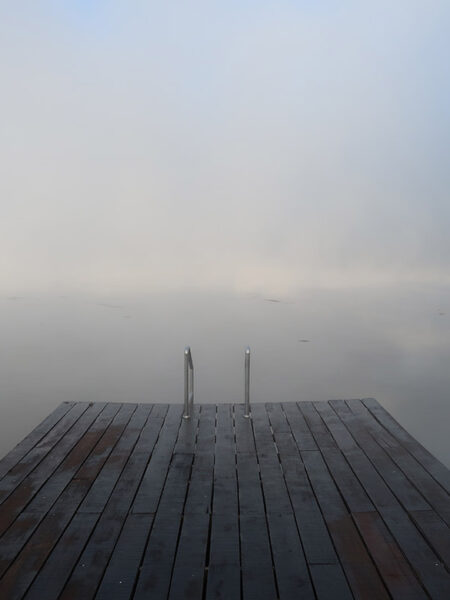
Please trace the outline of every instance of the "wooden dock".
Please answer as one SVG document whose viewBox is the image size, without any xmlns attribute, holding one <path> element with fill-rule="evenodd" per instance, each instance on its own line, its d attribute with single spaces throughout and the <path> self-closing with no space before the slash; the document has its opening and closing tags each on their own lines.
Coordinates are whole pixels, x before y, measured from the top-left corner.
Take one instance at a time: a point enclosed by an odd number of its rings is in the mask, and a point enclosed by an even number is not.
<svg viewBox="0 0 450 600">
<path fill-rule="evenodd" d="M 190 420 L 182 419 L 182 405 L 94 403 L 63 403 L 0 462 L 0 599 L 41 600 L 203 599 L 246 600 L 306 599 L 335 600 L 354 598 L 364 600 L 391 599 L 450 599 L 449 471 L 416 441 L 376 401 L 370 400 L 253 404 L 251 420 L 243 417 L 243 405 L 197 405 Z"/>
</svg>

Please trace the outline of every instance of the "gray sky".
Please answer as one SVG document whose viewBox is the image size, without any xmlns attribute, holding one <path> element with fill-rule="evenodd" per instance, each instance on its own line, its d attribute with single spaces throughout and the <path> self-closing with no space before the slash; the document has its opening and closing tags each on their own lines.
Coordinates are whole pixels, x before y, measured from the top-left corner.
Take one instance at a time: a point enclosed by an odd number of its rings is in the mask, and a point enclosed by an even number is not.
<svg viewBox="0 0 450 600">
<path fill-rule="evenodd" d="M 80 291 L 136 293 L 187 287 L 290 294 L 302 286 L 378 285 L 394 281 L 449 282 L 450 96 L 450 4 L 448 0 L 379 2 L 298 1 L 164 2 L 130 1 L 0 2 L 1 133 L 0 138 L 0 293 Z"/>
</svg>

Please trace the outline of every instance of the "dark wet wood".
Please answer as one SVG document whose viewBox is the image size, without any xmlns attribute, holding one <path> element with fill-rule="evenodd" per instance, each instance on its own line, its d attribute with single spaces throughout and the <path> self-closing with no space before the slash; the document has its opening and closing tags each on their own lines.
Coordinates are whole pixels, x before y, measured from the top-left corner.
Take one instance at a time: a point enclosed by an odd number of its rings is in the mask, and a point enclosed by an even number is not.
<svg viewBox="0 0 450 600">
<path fill-rule="evenodd" d="M 9 471 L 43 439 L 51 430 L 55 430 L 55 426 L 73 406 L 74 402 L 64 402 L 57 407 L 50 415 L 18 444 L 4 457 L 0 461 L 0 478 L 3 478 L 5 474 Z"/>
<path fill-rule="evenodd" d="M 251 419 L 244 418 L 242 404 L 198 405 L 189 421 L 183 420 L 181 405 L 92 403 L 63 403 L 0 462 L 0 599 L 91 599 L 126 600 L 133 598 L 210 600 L 215 599 L 376 599 L 413 600 L 450 597 L 449 471 L 398 424 L 374 399 L 343 401 L 253 404 Z"/>
</svg>

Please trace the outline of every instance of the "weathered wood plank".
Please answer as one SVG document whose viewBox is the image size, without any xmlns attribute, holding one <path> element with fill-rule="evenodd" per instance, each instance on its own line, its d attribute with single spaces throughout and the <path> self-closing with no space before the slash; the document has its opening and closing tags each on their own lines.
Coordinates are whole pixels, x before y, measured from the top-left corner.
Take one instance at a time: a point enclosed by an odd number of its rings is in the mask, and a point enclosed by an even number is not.
<svg viewBox="0 0 450 600">
<path fill-rule="evenodd" d="M 317 450 L 317 446 L 313 436 L 305 420 L 296 403 L 283 403 L 282 406 L 291 429 L 291 431 L 300 450 Z"/>
<path fill-rule="evenodd" d="M 388 434 L 390 439 L 383 443 L 383 434 L 385 434 L 385 430 L 364 405 L 360 400 L 346 401 L 352 412 L 356 414 L 377 442 L 383 445 L 384 450 L 417 489 L 423 497 L 435 510 L 447 524 L 450 524 L 450 510 L 448 493 L 444 489 L 406 449 L 394 438 Z M 424 506 L 413 510 L 428 510 Z"/>
<path fill-rule="evenodd" d="M 349 513 L 375 511 L 376 509 L 356 476 L 344 456 L 338 448 L 327 447 L 322 449 L 322 455 L 331 474 L 338 488 L 348 507 Z"/>
<path fill-rule="evenodd" d="M 237 458 L 238 492 L 239 498 L 239 510 L 241 515 L 246 515 L 253 514 L 264 515 L 265 511 L 264 500 L 262 492 L 259 470 L 259 466 L 255 454 L 248 454 L 238 453 Z"/>
<path fill-rule="evenodd" d="M 28 513 L 24 510 L 18 517 L 14 523 L 0 539 L 0 578 L 5 573 L 27 541 L 29 539 L 45 516 L 38 513 Z"/>
<path fill-rule="evenodd" d="M 106 405 L 102 403 L 98 403 L 91 406 L 86 409 L 67 433 L 53 448 L 34 470 L 27 476 L 1 506 L 0 515 L 0 535 L 2 535 L 20 513 L 24 510 L 26 506 L 41 487 L 54 472 L 74 446 L 96 418 Z"/>
<path fill-rule="evenodd" d="M 353 518 L 381 575 L 386 586 L 394 600 L 421 600 L 428 597 L 413 572 L 400 549 L 395 542 L 381 518 L 377 513 L 372 511 L 367 513 L 354 513 Z"/>
<path fill-rule="evenodd" d="M 240 577 L 240 558 L 239 535 L 239 517 L 237 513 L 225 514 L 214 514 L 211 523 L 210 555 L 209 556 L 209 568 L 214 567 L 222 567 L 228 565 L 234 565 L 237 569 L 238 581 Z"/>
<path fill-rule="evenodd" d="M 111 452 L 98 475 L 79 509 L 79 512 L 96 513 L 102 512 L 117 482 L 138 439 L 142 429 L 152 409 L 152 405 L 144 406 L 140 405 L 133 413 L 127 425 L 113 451 Z"/>
<path fill-rule="evenodd" d="M 447 597 L 450 587 L 449 573 L 450 543 L 445 470 L 374 401 L 345 401 L 254 404 L 250 420 L 243 417 L 243 405 L 197 405 L 190 421 L 182 420 L 182 405 L 74 404 L 57 408 L 3 463 L 4 473 L 0 523 L 0 598 L 17 599 L 103 599 L 185 598 L 192 600 L 227 598 L 250 600 L 308 598 L 322 600 L 389 598 L 400 600 Z"/>
<path fill-rule="evenodd" d="M 241 555 L 243 596 L 247 600 L 274 600 L 277 596 L 275 577 L 271 556 L 270 544 L 265 516 L 244 514 L 246 515 L 241 514 L 240 521 Z"/>
<path fill-rule="evenodd" d="M 108 404 L 99 415 L 94 422 L 69 453 L 49 479 L 44 484 L 27 507 L 27 511 L 45 512 L 49 509 L 59 496 L 66 486 L 75 475 L 84 461 L 90 454 L 122 406 L 119 404 Z"/>
<path fill-rule="evenodd" d="M 25 457 L 32 448 L 39 443 L 64 416 L 74 406 L 74 402 L 63 402 L 20 442 L 0 460 L 0 479 L 24 457 Z"/>
<path fill-rule="evenodd" d="M 55 546 L 47 561 L 40 570 L 28 591 L 25 597 L 29 600 L 40 600 L 44 598 L 47 600 L 56 600 L 63 590 L 73 568 L 77 556 L 79 556 L 99 517 L 99 514 L 77 514 L 68 525 L 65 530 L 59 541 Z"/>
<path fill-rule="evenodd" d="M 277 450 L 271 429 L 267 412 L 264 405 L 260 404 L 254 406 L 252 409 L 252 417 L 251 421 L 257 454 L 259 464 L 263 462 L 268 465 L 279 464 Z"/>
<path fill-rule="evenodd" d="M 217 410 L 217 423 L 216 440 L 214 454 L 214 473 L 213 496 L 213 512 L 216 514 L 238 514 L 238 494 L 236 460 L 236 450 L 234 437 L 233 416 L 232 405 L 218 405 Z"/>
<path fill-rule="evenodd" d="M 72 514 L 85 494 L 89 483 L 82 481 L 71 483 L 62 495 L 51 512 L 46 516 L 0 581 L 0 598 L 6 598 L 13 600 L 21 598 L 40 570 L 45 561 L 52 551 L 71 519 Z"/>
<path fill-rule="evenodd" d="M 213 482 L 214 478 L 214 454 L 208 454 L 204 453 L 199 455 L 195 454 L 195 456 L 190 477 L 190 481 L 184 511 L 185 514 L 203 513 L 211 513 L 212 507 Z"/>
<path fill-rule="evenodd" d="M 181 522 L 181 519 L 176 518 L 170 513 L 158 513 L 156 515 L 140 570 L 134 597 L 134 600 L 147 600 L 150 598 L 167 598 L 170 585 L 171 577 Z"/>
<path fill-rule="evenodd" d="M 432 598 L 438 598 L 448 591 L 450 583 L 448 575 L 438 557 L 431 549 L 410 519 L 407 512 L 400 504 L 379 473 L 361 450 L 349 450 L 342 431 L 345 426 L 343 420 L 338 427 L 334 417 L 329 419 L 329 412 L 332 408 L 325 409 L 323 405 L 315 403 L 322 415 L 338 445 L 344 440 L 341 448 L 373 503 L 376 507 L 399 547 L 413 568 L 426 590 Z M 341 410 L 341 414 L 345 415 L 345 411 Z"/>
<path fill-rule="evenodd" d="M 228 598 L 238 599 L 241 598 L 240 571 L 240 566 L 232 563 L 224 565 L 210 565 L 208 572 L 207 586 L 205 600 L 218 600 Z"/>
<path fill-rule="evenodd" d="M 132 509 L 133 513 L 155 513 L 158 505 L 167 475 L 168 469 L 177 439 L 182 419 L 182 406 L 178 405 L 170 405 L 164 422 L 164 426 L 161 432 L 141 482 L 134 501 Z"/>
<path fill-rule="evenodd" d="M 174 567 L 171 582 L 168 600 L 177 600 L 197 598 L 202 598 L 203 587 L 206 582 L 206 556 L 210 515 L 205 513 L 186 514 L 183 520 L 179 542 L 177 549 Z"/>
<path fill-rule="evenodd" d="M 206 599 L 211 600 L 219 598 L 240 598 L 241 578 L 238 497 L 236 462 L 236 451 L 233 424 L 233 411 L 231 405 L 217 405 L 217 424 L 214 457 L 213 511 L 211 522 L 210 545 L 208 561 L 208 571 L 206 593 Z"/>
<path fill-rule="evenodd" d="M 195 451 L 196 442 L 198 431 L 200 406 L 194 406 L 193 413 L 190 419 L 182 419 L 179 427 L 177 440 L 175 446 L 174 453 L 179 454 L 193 454 Z"/>
<path fill-rule="evenodd" d="M 317 445 L 322 449 L 325 448 L 336 448 L 336 444 L 328 429 L 315 408 L 312 402 L 305 402 L 307 401 L 297 403 L 298 406 L 305 419 Z"/>
<path fill-rule="evenodd" d="M 280 600 L 290 600 L 295 598 L 310 599 L 315 599 L 305 557 L 294 517 L 292 514 L 279 514 L 269 513 L 268 517 L 269 531 L 279 595 Z"/>
<path fill-rule="evenodd" d="M 338 564 L 339 561 L 324 519 L 314 494 L 303 463 L 298 446 L 291 433 L 274 433 L 286 482 L 308 564 Z M 338 570 L 333 571 L 338 578 L 338 571 L 342 580 L 342 588 L 348 587 L 340 565 Z M 309 448 L 313 446 L 309 443 L 305 445 L 303 437 L 301 444 Z"/>
<path fill-rule="evenodd" d="M 89 403 L 80 403 L 73 406 L 43 438 L 33 449 L 29 452 L 4 476 L 0 482 L 0 503 L 3 503 L 6 499 L 17 487 L 49 453 L 51 450 L 53 456 L 57 453 L 57 449 L 63 445 L 62 440 L 82 415 L 89 407 Z"/>
<path fill-rule="evenodd" d="M 168 437 L 161 438 L 153 467 L 151 462 L 144 475 L 145 487 L 141 494 L 138 507 L 142 510 L 145 499 L 150 499 L 153 507 L 157 510 L 154 523 L 140 570 L 134 598 L 167 597 L 169 591 L 182 519 L 194 454 L 180 452 L 190 448 L 195 449 L 195 433 L 198 425 L 191 418 L 184 429 L 180 424 L 181 412 L 169 411 Z M 157 481 L 157 494 L 151 494 L 153 480 Z M 167 462 L 168 455 L 178 449 L 179 453 L 171 455 L 171 463 Z M 168 473 L 163 477 L 163 467 Z M 135 500 L 134 506 L 135 510 L 137 505 Z M 142 482 L 138 495 L 142 489 Z"/>
<path fill-rule="evenodd" d="M 316 595 L 318 600 L 353 600 L 354 597 L 342 572 L 341 566 L 336 564 L 312 564 L 310 568 Z"/>
<path fill-rule="evenodd" d="M 426 590 L 432 598 L 437 600 L 442 598 L 446 598 L 450 589 L 450 576 L 437 556 L 426 542 L 407 514 L 402 511 L 393 509 L 383 509 L 382 514 L 383 519 L 394 538 L 409 562 Z"/>
<path fill-rule="evenodd" d="M 192 454 L 174 454 L 170 465 L 169 466 L 166 480 L 159 504 L 157 508 L 158 512 L 172 514 L 175 516 L 183 514 L 194 455 Z"/>
<path fill-rule="evenodd" d="M 339 418 L 328 402 L 322 401 L 315 401 L 313 404 L 316 410 L 318 411 L 333 437 L 338 447 L 346 454 L 352 451 L 360 452 L 360 449 L 357 443 L 351 434 Z"/>
<path fill-rule="evenodd" d="M 450 492 L 450 471 L 399 424 L 375 399 L 362 399 L 363 403 L 386 430 L 390 432 L 424 467 L 449 494 Z"/>
<path fill-rule="evenodd" d="M 409 514 L 418 528 L 436 553 L 450 571 L 450 529 L 442 519 L 433 511 L 413 511 Z"/>
<path fill-rule="evenodd" d="M 43 519 L 49 507 L 46 502 L 41 502 L 40 495 L 46 486 L 44 486 L 28 506 L 25 512 L 20 515 L 0 540 L 0 575 L 8 567 Z M 76 473 L 76 477 L 82 473 L 85 484 L 83 488 L 87 491 L 90 484 L 95 478 L 107 456 L 107 452 L 110 452 L 130 417 L 135 405 L 123 405 L 116 416 L 92 451 L 87 460 Z M 66 507 L 67 515 L 69 518 L 79 506 L 72 505 Z M 99 419 L 103 413 L 94 422 L 90 429 L 97 429 Z M 102 420 L 103 425 L 106 425 L 107 421 Z M 70 512 L 72 506 L 72 514 Z"/>
<path fill-rule="evenodd" d="M 205 454 L 210 455 L 214 453 L 216 422 L 216 405 L 200 405 L 200 410 L 198 416 L 198 428 L 195 449 L 195 454 L 198 456 Z"/>
<path fill-rule="evenodd" d="M 379 577 L 375 567 L 337 489 L 320 453 L 316 451 L 305 451 L 301 454 L 315 493 L 331 535 L 338 554 L 354 595 L 362 600 L 369 597 L 375 599 L 388 599 L 389 595 Z"/>
<path fill-rule="evenodd" d="M 285 481 L 283 475 L 275 441 L 273 437 L 267 412 L 263 405 L 254 406 L 252 413 L 252 419 L 259 466 L 266 513 L 281 513 L 285 514 L 292 513 L 292 508 Z"/>
<path fill-rule="evenodd" d="M 233 414 L 232 405 L 217 405 L 217 425 L 214 456 L 215 455 L 214 473 L 216 478 L 227 478 L 229 477 L 236 478 L 236 450 L 234 436 Z"/>
<path fill-rule="evenodd" d="M 236 441 L 236 451 L 239 455 L 241 453 L 248 454 L 256 454 L 256 450 L 253 435 L 253 429 L 250 417 L 245 419 L 243 406 L 236 404 L 234 407 L 234 422 Z"/>
<path fill-rule="evenodd" d="M 139 570 L 145 548 L 153 521 L 154 516 L 150 514 L 129 514 L 126 520 L 95 597 L 96 600 L 127 600 L 132 597 L 134 586 L 139 574 Z"/>
<path fill-rule="evenodd" d="M 203 513 L 210 513 L 212 508 L 213 481 L 214 463 L 215 437 L 216 406 L 202 405 L 199 417 L 199 422 L 197 438 L 195 450 L 195 455 L 190 476 L 190 481 L 184 511 L 185 514 Z"/>
<path fill-rule="evenodd" d="M 275 433 L 283 433 L 290 432 L 291 430 L 285 414 L 280 403 L 266 403 L 266 408 L 270 423 L 272 428 Z"/>
<path fill-rule="evenodd" d="M 146 468 L 164 422 L 164 416 L 153 416 L 153 409 L 142 430 L 130 456 L 109 499 L 105 509 L 116 514 L 120 514 L 128 512 L 132 503 Z M 167 410 L 167 406 L 163 407 Z"/>
<path fill-rule="evenodd" d="M 448 501 L 448 495 L 435 481 L 425 473 L 421 474 L 418 470 L 423 470 L 419 463 L 416 470 L 410 461 L 416 461 L 406 453 L 406 468 L 400 469 L 396 462 L 392 460 L 390 454 L 395 452 L 395 448 L 389 447 L 382 449 L 368 431 L 373 420 L 366 409 L 362 406 L 353 402 L 353 412 L 346 403 L 339 401 L 332 401 L 331 403 L 342 420 L 346 425 L 390 488 L 407 511 L 426 511 L 432 508 L 424 497 L 423 490 L 425 489 L 433 499 L 433 505 L 444 519 L 449 520 Z M 428 525 L 424 522 L 423 531 L 424 537 L 430 542 L 433 537 L 433 531 L 428 535 Z"/>
<path fill-rule="evenodd" d="M 426 597 L 423 590 L 419 584 L 406 560 L 377 513 L 375 508 L 346 462 L 339 450 L 332 448 L 324 448 L 322 452 L 328 467 L 348 506 L 358 527 L 360 533 L 392 597 L 401 599 L 408 598 L 408 594 L 413 598 L 422 598 Z"/>
<path fill-rule="evenodd" d="M 319 507 L 298 450 L 290 433 L 275 433 L 275 437 L 280 453 L 280 458 L 287 487 L 308 564 L 335 564 L 339 562 L 321 511 Z M 345 580 L 343 573 L 341 577 Z"/>
<path fill-rule="evenodd" d="M 73 571 L 61 595 L 62 599 L 77 597 L 85 599 L 93 598 L 102 578 L 122 529 L 137 489 L 146 467 L 150 455 L 155 444 L 164 419 L 162 416 L 156 416 L 143 422 L 141 431 L 128 460 L 86 546 Z M 147 417 L 150 413 L 151 406 L 141 405 L 147 409 Z"/>
<path fill-rule="evenodd" d="M 218 476 L 214 476 L 213 493 L 213 509 L 214 514 L 226 514 L 233 513 L 238 514 L 238 487 L 236 478 L 225 478 Z"/>
</svg>

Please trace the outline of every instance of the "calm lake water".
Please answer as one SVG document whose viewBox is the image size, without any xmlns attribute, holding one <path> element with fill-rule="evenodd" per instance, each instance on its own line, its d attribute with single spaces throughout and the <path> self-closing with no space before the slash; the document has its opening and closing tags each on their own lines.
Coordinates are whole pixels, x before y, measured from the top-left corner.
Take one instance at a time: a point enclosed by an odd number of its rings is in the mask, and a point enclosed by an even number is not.
<svg viewBox="0 0 450 600">
<path fill-rule="evenodd" d="M 244 349 L 249 344 L 252 350 L 251 402 L 311 400 L 338 398 L 375 397 L 421 442 L 446 464 L 450 465 L 450 287 L 403 286 L 378 289 L 358 289 L 338 291 L 308 289 L 290 297 L 195 292 L 161 293 L 141 297 L 119 296 L 13 296 L 0 298 L 0 321 L 2 336 L 0 363 L 0 454 L 7 452 L 62 401 L 183 402 L 183 348 L 190 343 L 193 354 L 196 382 L 196 402 L 242 402 Z"/>
</svg>

